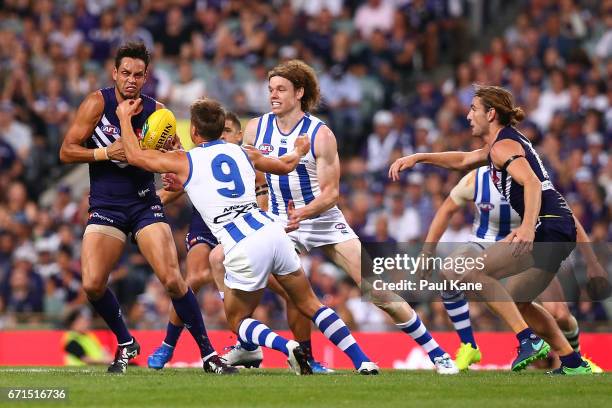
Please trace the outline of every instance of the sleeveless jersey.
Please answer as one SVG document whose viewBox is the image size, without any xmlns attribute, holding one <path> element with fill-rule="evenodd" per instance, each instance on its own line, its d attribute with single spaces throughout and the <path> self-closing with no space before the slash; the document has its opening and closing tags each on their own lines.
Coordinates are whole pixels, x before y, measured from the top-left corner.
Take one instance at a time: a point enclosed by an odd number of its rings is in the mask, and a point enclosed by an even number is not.
<svg viewBox="0 0 612 408">
<path fill-rule="evenodd" d="M 560 193 L 556 191 L 539 156 L 528 139 L 514 128 L 510 126 L 505 126 L 499 133 L 494 143 L 507 139 L 513 140 L 521 144 L 525 152 L 525 157 L 533 171 L 541 182 L 542 192 L 541 206 L 539 216 L 571 217 L 572 213 L 565 200 Z M 497 169 L 493 163 L 489 153 L 489 167 L 491 171 L 491 177 L 497 189 L 509 202 L 512 207 L 522 218 L 524 214 L 524 190 L 523 186 L 516 182 L 508 172 L 504 169 Z"/>
<path fill-rule="evenodd" d="M 511 232 L 511 230 L 519 227 L 521 220 L 518 214 L 511 207 L 507 200 L 497 190 L 490 176 L 490 169 L 486 166 L 476 169 L 475 182 L 474 202 L 477 210 L 477 217 L 475 217 L 472 229 L 474 241 L 494 242 L 502 239 Z"/>
<path fill-rule="evenodd" d="M 190 172 L 184 188 L 193 204 L 213 234 L 222 245 L 226 254 L 241 240 L 273 221 L 265 212 L 259 209 L 256 202 L 255 187 L 255 171 L 246 153 L 241 147 L 219 140 L 215 140 L 198 146 L 187 152 L 190 166 Z"/>
<path fill-rule="evenodd" d="M 90 185 L 90 197 L 94 199 L 102 199 L 114 196 L 128 196 L 143 197 L 151 192 L 155 193 L 154 174 L 125 163 L 114 161 L 101 161 L 89 163 Z M 104 100 L 104 111 L 92 134 L 85 145 L 89 148 L 96 148 L 109 146 L 121 137 L 121 131 L 116 111 L 118 105 L 114 87 L 100 89 Z M 156 101 L 149 96 L 141 95 L 143 108 L 139 114 L 132 117 L 132 126 L 138 136 L 148 116 L 156 110 Z"/>
<path fill-rule="evenodd" d="M 304 207 L 320 194 L 320 190 L 316 168 L 316 159 L 314 151 L 315 138 L 319 129 L 324 123 L 319 119 L 307 113 L 294 127 L 290 132 L 285 134 L 278 128 L 275 115 L 271 113 L 267 113 L 259 118 L 256 136 L 254 144 L 265 156 L 280 157 L 293 149 L 295 139 L 301 134 L 306 134 L 310 137 L 311 147 L 310 152 L 302 158 L 296 169 L 287 175 L 280 175 L 266 174 L 266 179 L 269 186 L 269 211 L 286 219 L 286 211 L 289 200 L 293 200 L 296 208 Z"/>
</svg>

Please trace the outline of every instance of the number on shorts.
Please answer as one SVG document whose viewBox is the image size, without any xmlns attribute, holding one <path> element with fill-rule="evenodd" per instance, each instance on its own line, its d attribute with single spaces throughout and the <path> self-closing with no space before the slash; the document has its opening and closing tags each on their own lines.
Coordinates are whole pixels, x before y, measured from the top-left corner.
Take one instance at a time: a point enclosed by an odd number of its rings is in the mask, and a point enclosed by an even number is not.
<svg viewBox="0 0 612 408">
<path fill-rule="evenodd" d="M 227 188 L 225 187 L 217 189 L 218 193 L 225 197 L 234 198 L 242 196 L 245 192 L 245 187 L 236 161 L 231 157 L 225 154 L 218 154 L 212 161 L 212 172 L 215 179 L 223 183 L 233 183 L 233 188 Z"/>
</svg>

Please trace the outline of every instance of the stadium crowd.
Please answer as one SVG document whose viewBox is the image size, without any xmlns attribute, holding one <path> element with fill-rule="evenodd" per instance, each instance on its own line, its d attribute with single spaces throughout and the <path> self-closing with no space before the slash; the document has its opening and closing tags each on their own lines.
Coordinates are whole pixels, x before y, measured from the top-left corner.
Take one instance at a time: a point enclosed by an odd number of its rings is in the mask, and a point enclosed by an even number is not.
<svg viewBox="0 0 612 408">
<path fill-rule="evenodd" d="M 471 25 L 469 2 L 461 0 L 302 0 L 259 2 L 232 0 L 116 0 L 31 1 L 3 0 L 0 9 L 0 328 L 28 324 L 61 326 L 65 317 L 88 303 L 80 287 L 79 246 L 88 213 L 88 194 L 75 194 L 70 184 L 57 182 L 72 167 L 59 165 L 58 150 L 64 133 L 84 95 L 112 83 L 113 50 L 127 40 L 142 40 L 155 55 L 144 92 L 166 104 L 180 118 L 188 118 L 189 104 L 198 97 L 213 97 L 246 120 L 268 111 L 266 71 L 280 60 L 299 58 L 317 68 L 323 99 L 319 113 L 336 134 L 342 160 L 340 207 L 357 234 L 366 242 L 415 242 L 424 238 L 432 217 L 461 175 L 423 166 L 406 173 L 401 183 L 390 183 L 386 176 L 389 165 L 398 157 L 413 152 L 476 148 L 465 119 L 474 92 L 472 83 L 503 85 L 511 90 L 529 118 L 519 127 L 533 142 L 551 171 L 551 178 L 595 242 L 608 243 L 612 237 L 612 162 L 608 154 L 612 141 L 612 0 L 524 0 L 514 21 L 481 50 L 472 44 L 482 28 Z M 169 300 L 144 259 L 132 245 L 112 274 L 112 285 L 132 328 L 165 328 Z M 318 295 L 358 330 L 384 330 L 392 325 L 381 311 L 360 299 L 359 289 L 317 251 L 302 259 Z M 188 201 L 184 198 L 166 208 L 181 258 L 185 258 L 184 240 L 191 214 Z M 571 309 L 581 322 L 608 324 L 610 312 L 603 304 L 590 301 L 585 291 Z M 223 305 L 212 286 L 199 295 L 208 328 L 225 328 Z M 268 292 L 254 317 L 275 327 L 286 325 L 280 299 Z M 430 329 L 452 329 L 440 302 L 419 304 L 417 309 Z M 468 210 L 452 219 L 445 239 L 460 242 L 468 239 L 472 214 Z M 475 329 L 499 329 L 501 324 L 482 307 L 473 304 L 471 311 Z M 51 205 L 41 205 L 41 195 L 48 187 L 56 191 Z M 483 19 L 493 18 L 494 11 L 485 6 L 478 12 Z"/>
</svg>

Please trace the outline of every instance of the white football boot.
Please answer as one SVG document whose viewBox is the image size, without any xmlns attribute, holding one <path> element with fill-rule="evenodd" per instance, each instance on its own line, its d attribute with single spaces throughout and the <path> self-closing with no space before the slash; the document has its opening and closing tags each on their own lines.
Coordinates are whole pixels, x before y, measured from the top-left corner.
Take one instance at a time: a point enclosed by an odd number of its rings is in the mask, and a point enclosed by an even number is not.
<svg viewBox="0 0 612 408">
<path fill-rule="evenodd" d="M 448 353 L 445 353 L 444 355 L 434 358 L 434 365 L 436 370 L 438 374 L 445 375 L 451 375 L 458 374 L 459 370 L 453 361 Z"/>
</svg>

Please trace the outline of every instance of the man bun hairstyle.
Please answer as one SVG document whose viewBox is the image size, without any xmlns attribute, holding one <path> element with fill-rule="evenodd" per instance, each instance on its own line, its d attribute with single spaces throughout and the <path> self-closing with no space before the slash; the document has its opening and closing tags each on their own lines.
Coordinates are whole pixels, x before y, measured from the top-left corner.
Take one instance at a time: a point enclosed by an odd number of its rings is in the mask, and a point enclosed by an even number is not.
<svg viewBox="0 0 612 408">
<path fill-rule="evenodd" d="M 486 110 L 495 109 L 499 123 L 504 126 L 514 126 L 520 122 L 525 118 L 525 114 L 522 108 L 514 105 L 514 98 L 511 92 L 499 86 L 491 86 L 475 85 L 475 96 L 479 97 Z"/>
<path fill-rule="evenodd" d="M 320 89 L 317 77 L 314 69 L 301 60 L 292 60 L 282 63 L 273 68 L 268 74 L 268 80 L 275 76 L 279 76 L 286 79 L 292 83 L 296 91 L 303 87 L 304 93 L 300 101 L 302 111 L 307 112 L 313 112 L 317 107 L 320 100 Z"/>
<path fill-rule="evenodd" d="M 126 57 L 136 59 L 142 60 L 145 64 L 145 70 L 147 69 L 149 64 L 151 60 L 151 54 L 147 49 L 143 42 L 129 42 L 124 44 L 119 47 L 116 53 L 115 60 L 115 68 L 119 68 L 122 59 Z"/>
<path fill-rule="evenodd" d="M 215 100 L 207 98 L 203 98 L 197 100 L 192 103 L 190 108 L 191 120 L 197 134 L 207 140 L 215 140 L 220 138 L 224 130 L 226 116 L 225 111 L 220 103 Z"/>
</svg>

